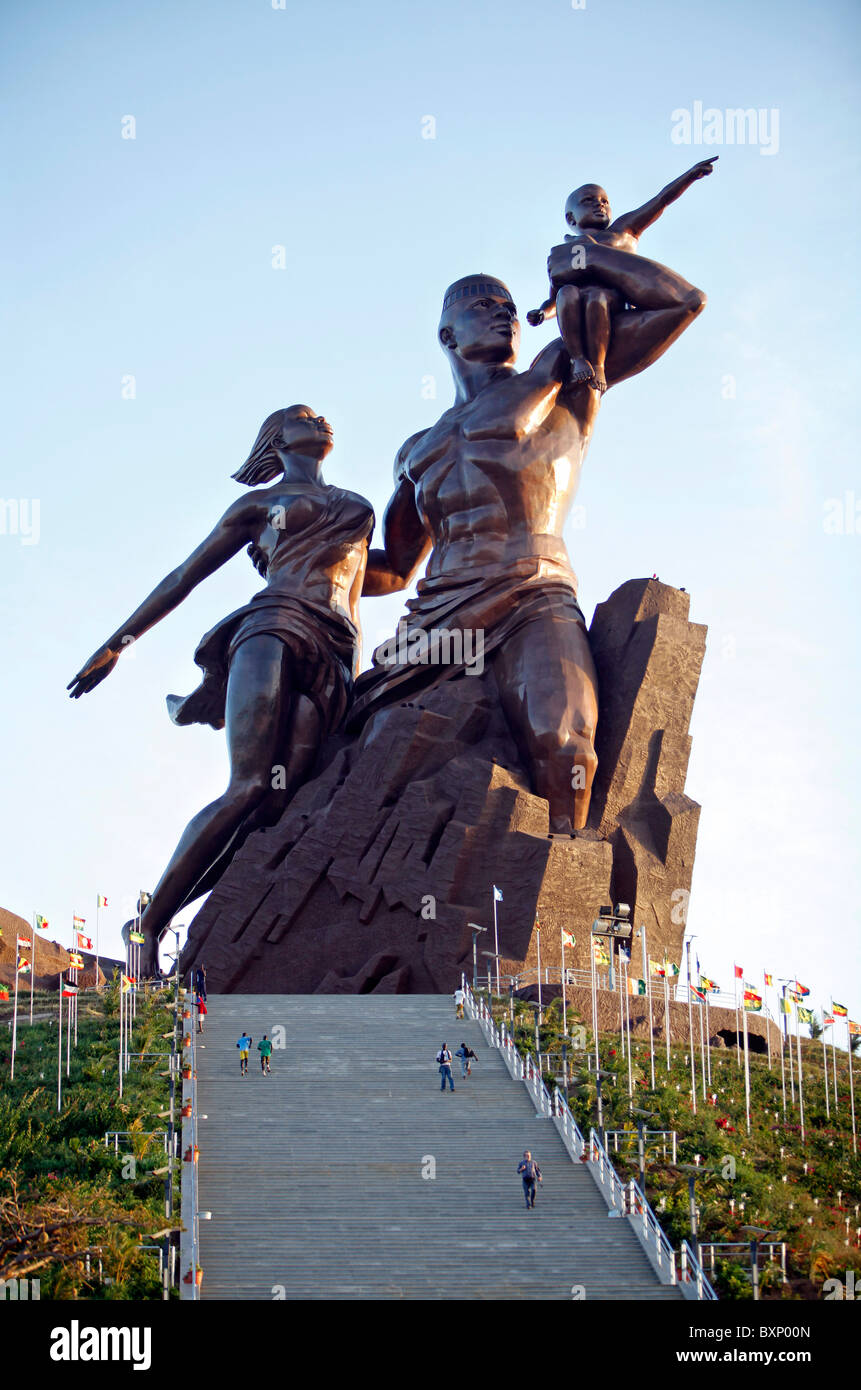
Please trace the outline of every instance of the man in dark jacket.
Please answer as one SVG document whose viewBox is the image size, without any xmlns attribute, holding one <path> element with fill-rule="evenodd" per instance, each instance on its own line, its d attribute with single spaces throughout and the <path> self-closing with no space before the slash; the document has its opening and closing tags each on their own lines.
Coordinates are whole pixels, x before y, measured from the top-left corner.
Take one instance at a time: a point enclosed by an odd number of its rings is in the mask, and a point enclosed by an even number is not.
<svg viewBox="0 0 861 1390">
<path fill-rule="evenodd" d="M 536 1183 L 542 1183 L 541 1171 L 537 1163 L 532 1158 L 531 1151 L 525 1151 L 521 1162 L 518 1167 L 517 1172 L 522 1178 L 523 1189 L 527 1210 L 535 1207 Z"/>
</svg>

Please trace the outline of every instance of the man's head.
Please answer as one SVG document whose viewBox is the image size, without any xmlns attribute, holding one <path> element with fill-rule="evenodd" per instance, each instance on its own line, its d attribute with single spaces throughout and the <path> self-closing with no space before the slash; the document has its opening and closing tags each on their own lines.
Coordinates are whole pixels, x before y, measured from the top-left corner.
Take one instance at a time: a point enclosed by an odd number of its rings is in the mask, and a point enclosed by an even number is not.
<svg viewBox="0 0 861 1390">
<path fill-rule="evenodd" d="M 604 189 L 596 184 L 584 184 L 570 194 L 565 207 L 565 220 L 571 228 L 588 229 L 604 229 L 609 226 L 612 216 L 608 197 Z"/>
<path fill-rule="evenodd" d="M 531 1151 L 526 1150 L 528 1151 L 524 1151 L 524 1159 L 529 1160 L 531 1159 Z"/>
<path fill-rule="evenodd" d="M 517 310 L 507 287 L 499 280 L 484 273 L 458 279 L 446 290 L 439 327 L 439 338 L 446 351 L 468 362 L 495 364 L 513 364 L 516 359 L 520 338 L 520 328 L 517 318 Z"/>
</svg>

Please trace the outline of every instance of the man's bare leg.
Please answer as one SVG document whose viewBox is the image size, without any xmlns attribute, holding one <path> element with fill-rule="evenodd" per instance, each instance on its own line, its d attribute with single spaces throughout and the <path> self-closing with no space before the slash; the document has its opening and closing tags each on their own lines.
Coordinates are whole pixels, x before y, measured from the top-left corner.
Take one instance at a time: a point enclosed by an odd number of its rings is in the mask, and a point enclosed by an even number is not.
<svg viewBox="0 0 861 1390">
<path fill-rule="evenodd" d="M 593 363 L 584 356 L 583 331 L 584 295 L 575 285 L 566 285 L 559 290 L 556 300 L 557 321 L 559 325 L 560 333 L 571 358 L 570 381 L 571 385 L 589 382 L 593 376 Z"/>
<path fill-rule="evenodd" d="M 598 711 L 596 673 L 584 625 L 570 618 L 545 614 L 530 621 L 491 657 L 507 721 L 531 776 L 533 790 L 550 803 L 550 833 L 569 833 L 586 825 L 592 784 L 597 767 L 594 740 Z"/>
</svg>

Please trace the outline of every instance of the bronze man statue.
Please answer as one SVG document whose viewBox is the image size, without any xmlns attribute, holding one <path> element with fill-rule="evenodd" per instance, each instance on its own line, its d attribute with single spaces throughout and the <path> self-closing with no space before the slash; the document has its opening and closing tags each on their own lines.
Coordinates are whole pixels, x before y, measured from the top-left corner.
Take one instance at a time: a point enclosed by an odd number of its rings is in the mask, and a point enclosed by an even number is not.
<svg viewBox="0 0 861 1390">
<path fill-rule="evenodd" d="M 227 730 L 231 778 L 224 794 L 191 819 L 141 919 L 144 972 L 158 974 L 158 940 L 177 910 L 209 888 L 240 837 L 255 825 L 272 822 L 311 770 L 321 743 L 344 717 L 360 655 L 358 605 L 375 515 L 362 496 L 323 483 L 321 466 L 332 447 L 332 427 L 305 405 L 277 411 L 264 422 L 248 460 L 233 477 L 255 490 L 232 505 L 209 535 L 184 563 L 164 579 L 137 610 L 88 661 L 68 687 L 74 699 L 91 690 L 111 672 L 129 640 L 136 640 L 177 606 L 201 582 L 246 546 L 267 578 L 266 588 L 204 636 L 194 656 L 205 675 L 198 689 L 186 698 L 168 697 L 170 715 L 178 725 L 199 722 Z"/>
<path fill-rule="evenodd" d="M 384 514 L 382 550 L 371 550 L 363 593 L 385 594 L 407 587 L 430 552 L 426 574 L 408 605 L 407 632 L 467 629 L 482 631 L 484 656 L 493 666 L 504 712 L 536 792 L 550 803 L 550 833 L 568 834 L 585 827 L 596 764 L 594 737 L 597 714 L 596 676 L 563 532 L 602 395 L 592 385 L 571 381 L 571 357 L 560 338 L 547 345 L 525 373 L 515 369 L 520 332 L 516 307 L 505 284 L 483 273 L 458 280 L 446 291 L 438 334 L 455 378 L 456 400 L 435 425 L 409 438 L 396 456 L 394 493 Z M 694 290 L 667 308 L 626 313 L 617 317 L 606 361 L 607 380 L 611 386 L 643 370 L 660 357 L 701 311 L 706 297 Z M 358 680 L 350 722 L 355 725 L 390 704 L 403 701 L 464 667 L 393 662 L 388 654 Z"/>
</svg>

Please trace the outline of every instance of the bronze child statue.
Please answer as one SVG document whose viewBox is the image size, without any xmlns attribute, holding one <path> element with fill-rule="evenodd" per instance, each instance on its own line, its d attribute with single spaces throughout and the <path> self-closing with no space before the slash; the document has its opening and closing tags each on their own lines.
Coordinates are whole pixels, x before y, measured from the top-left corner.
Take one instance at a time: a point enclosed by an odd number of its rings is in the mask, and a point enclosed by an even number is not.
<svg viewBox="0 0 861 1390">
<path fill-rule="evenodd" d="M 566 222 L 576 232 L 566 235 L 569 265 L 558 254 L 567 248 L 555 247 L 548 262 L 552 293 L 539 309 L 528 312 L 527 321 L 535 326 L 556 314 L 561 335 L 571 357 L 571 384 L 585 383 L 602 393 L 606 390 L 605 361 L 610 342 L 612 318 L 623 311 L 671 308 L 684 301 L 685 295 L 698 292 L 670 269 L 636 254 L 639 238 L 692 183 L 712 173 L 716 156 L 696 164 L 641 207 L 612 220 L 607 193 L 597 184 L 584 184 L 569 195 L 565 209 Z"/>
<path fill-rule="evenodd" d="M 158 941 L 177 911 L 212 886 L 224 861 L 253 825 L 271 823 L 312 770 L 320 743 L 340 724 L 348 704 L 360 654 L 358 606 L 374 523 L 372 507 L 362 496 L 323 483 L 322 462 L 332 449 L 332 427 L 305 405 L 279 410 L 265 420 L 248 460 L 234 477 L 254 490 L 231 505 L 212 532 L 86 663 L 68 687 L 74 699 L 90 691 L 112 671 L 125 647 L 178 606 L 196 586 L 246 546 L 267 581 L 266 588 L 204 636 L 194 656 L 205 675 L 198 689 L 186 698 L 168 696 L 170 717 L 178 724 L 207 723 L 218 730 L 226 725 L 231 775 L 226 792 L 190 821 L 141 918 L 140 928 L 146 937 L 142 965 L 145 974 L 158 974 Z"/>
</svg>

